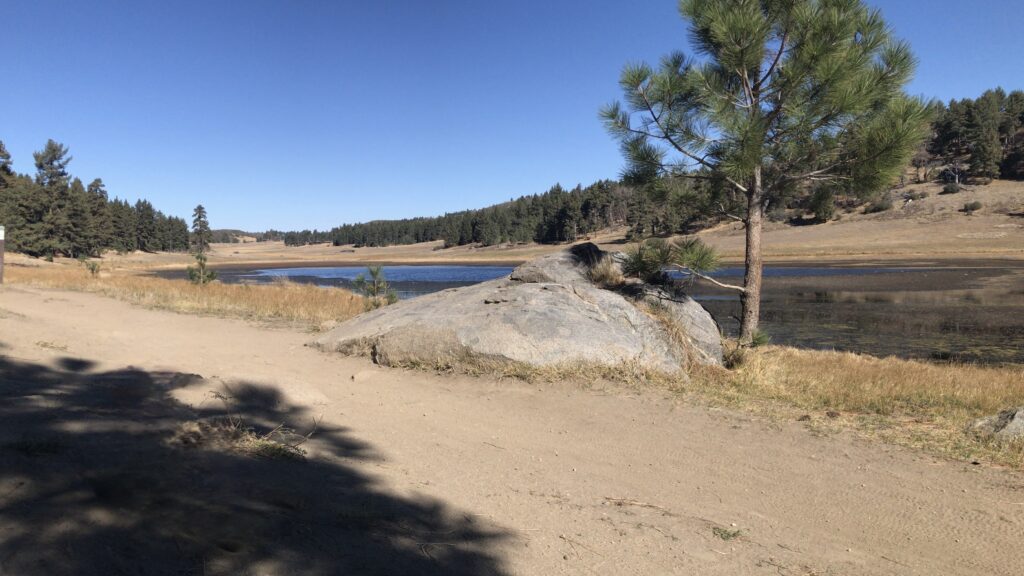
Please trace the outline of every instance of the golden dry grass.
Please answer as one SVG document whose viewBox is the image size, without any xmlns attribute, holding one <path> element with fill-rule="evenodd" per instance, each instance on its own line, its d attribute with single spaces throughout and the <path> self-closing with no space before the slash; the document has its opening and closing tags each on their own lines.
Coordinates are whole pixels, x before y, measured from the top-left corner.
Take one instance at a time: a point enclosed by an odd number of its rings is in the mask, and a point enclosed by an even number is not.
<svg viewBox="0 0 1024 576">
<path fill-rule="evenodd" d="M 93 278 L 85 268 L 68 266 L 34 267 L 9 266 L 7 270 L 6 281 L 42 287 L 91 292 L 149 307 L 180 312 L 264 321 L 285 321 L 305 324 L 314 329 L 320 329 L 334 322 L 345 320 L 365 311 L 365 298 L 348 291 L 335 288 L 325 288 L 289 282 L 277 282 L 267 285 L 236 285 L 216 283 L 199 286 L 184 280 L 174 280 L 120 273 Z"/>
<path fill-rule="evenodd" d="M 588 278 L 595 284 L 604 287 L 614 287 L 619 286 L 623 283 L 625 279 L 620 268 L 612 257 L 606 255 L 588 270 Z"/>
<path fill-rule="evenodd" d="M 767 346 L 748 351 L 743 363 L 729 374 L 728 384 L 732 393 L 785 402 L 809 410 L 833 410 L 861 412 L 889 416 L 936 417 L 946 415 L 977 415 L 998 411 L 1014 403 L 1024 403 L 1024 365 L 1001 367 L 973 365 L 941 364 L 840 352 L 803 350 L 778 346 Z"/>
<path fill-rule="evenodd" d="M 965 429 L 974 419 L 995 414 L 1008 408 L 1024 405 L 1024 365 L 988 366 L 941 364 L 840 352 L 814 351 L 775 346 L 769 346 L 747 351 L 742 364 L 734 370 L 702 370 L 689 385 L 681 387 L 714 402 L 784 417 L 807 413 L 812 427 L 821 430 L 852 428 L 887 441 L 958 459 L 980 459 L 1024 468 L 1024 443 L 1000 444 L 970 435 Z"/>
</svg>

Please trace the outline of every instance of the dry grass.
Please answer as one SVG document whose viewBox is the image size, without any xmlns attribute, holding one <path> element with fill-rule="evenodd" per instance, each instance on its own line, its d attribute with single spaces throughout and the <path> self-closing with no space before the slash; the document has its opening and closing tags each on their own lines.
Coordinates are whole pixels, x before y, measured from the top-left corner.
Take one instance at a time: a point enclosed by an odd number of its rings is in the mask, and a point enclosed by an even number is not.
<svg viewBox="0 0 1024 576">
<path fill-rule="evenodd" d="M 6 273 L 6 281 L 42 287 L 91 292 L 149 307 L 180 312 L 264 321 L 278 321 L 297 322 L 318 330 L 361 313 L 366 309 L 364 297 L 336 288 L 325 288 L 289 282 L 278 282 L 268 285 L 235 285 L 215 283 L 199 286 L 184 280 L 171 280 L 145 276 L 115 273 L 94 279 L 85 268 L 66 266 L 38 267 L 9 266 Z"/>
<path fill-rule="evenodd" d="M 274 433 L 260 434 L 250 428 L 243 426 L 240 422 L 229 417 L 202 421 L 192 421 L 183 423 L 169 440 L 170 444 L 187 448 L 231 451 L 254 457 L 278 460 L 303 460 L 306 452 L 297 444 L 290 444 L 274 438 Z"/>
<path fill-rule="evenodd" d="M 659 300 L 648 299 L 637 303 L 639 309 L 653 318 L 657 321 L 676 349 L 683 351 L 684 367 L 689 370 L 693 363 L 693 358 L 703 356 L 702 352 L 691 342 L 686 330 L 663 302 Z"/>
<path fill-rule="evenodd" d="M 604 287 L 617 287 L 622 285 L 625 279 L 620 267 L 612 257 L 606 255 L 588 270 L 588 277 L 594 284 Z"/>
<path fill-rule="evenodd" d="M 979 459 L 1024 468 L 1024 443 L 1000 444 L 969 435 L 965 429 L 972 420 L 1024 404 L 1024 365 L 997 367 L 932 363 L 838 352 L 813 351 L 774 346 L 747 350 L 741 365 L 732 371 L 704 369 L 683 389 L 713 402 L 786 418 L 806 414 L 810 416 L 809 425 L 820 431 L 851 428 L 883 440 L 949 457 L 968 460 Z"/>
</svg>

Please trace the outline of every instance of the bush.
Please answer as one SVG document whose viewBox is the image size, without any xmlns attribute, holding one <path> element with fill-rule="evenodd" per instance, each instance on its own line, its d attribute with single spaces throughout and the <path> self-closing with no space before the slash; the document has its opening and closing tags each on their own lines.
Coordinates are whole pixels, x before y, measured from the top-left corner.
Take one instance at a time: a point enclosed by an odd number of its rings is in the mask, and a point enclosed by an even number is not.
<svg viewBox="0 0 1024 576">
<path fill-rule="evenodd" d="M 835 214 L 835 198 L 832 190 L 825 188 L 820 188 L 815 191 L 810 200 L 809 208 L 814 214 L 816 221 L 822 223 L 827 222 L 833 219 Z"/>
<path fill-rule="evenodd" d="M 93 278 L 98 277 L 101 267 L 101 263 L 97 261 L 87 259 L 83 257 L 79 259 L 82 264 Z"/>
<path fill-rule="evenodd" d="M 866 214 L 871 214 L 883 212 L 892 209 L 893 205 L 892 200 L 889 194 L 885 194 L 877 200 L 865 207 L 864 212 Z"/>
<path fill-rule="evenodd" d="M 392 304 L 398 301 L 397 294 L 391 289 L 390 284 L 386 281 L 382 265 L 372 265 L 367 268 L 370 277 L 369 281 L 364 274 L 359 274 L 353 281 L 353 287 L 359 292 L 367 297 L 366 308 L 370 310 L 378 308 L 384 305 Z"/>
<path fill-rule="evenodd" d="M 973 214 L 976 211 L 982 208 L 982 203 L 978 201 L 972 201 L 964 204 L 962 211 L 969 215 Z"/>
<path fill-rule="evenodd" d="M 930 195 L 926 192 L 911 192 L 904 194 L 904 198 L 908 200 L 920 200 L 928 197 Z"/>
<path fill-rule="evenodd" d="M 951 194 L 955 194 L 960 192 L 961 188 L 959 184 L 955 183 L 949 183 L 945 185 L 940 193 L 944 195 Z"/>
</svg>

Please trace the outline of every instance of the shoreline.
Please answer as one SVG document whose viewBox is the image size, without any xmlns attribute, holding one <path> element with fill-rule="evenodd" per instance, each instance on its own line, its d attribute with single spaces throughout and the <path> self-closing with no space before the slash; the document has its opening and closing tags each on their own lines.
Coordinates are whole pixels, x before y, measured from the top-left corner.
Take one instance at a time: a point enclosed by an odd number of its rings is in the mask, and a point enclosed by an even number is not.
<svg viewBox="0 0 1024 576">
<path fill-rule="evenodd" d="M 828 257 L 819 261 L 816 257 L 799 258 L 787 257 L 777 259 L 765 258 L 765 265 L 775 267 L 813 267 L 836 268 L 885 267 L 897 264 L 901 267 L 950 269 L 955 268 L 1015 268 L 1024 269 L 1024 257 L 999 257 L 988 255 L 977 258 L 966 255 L 934 256 L 919 255 L 893 256 L 851 256 L 845 257 Z M 469 260 L 455 258 L 432 260 L 398 259 L 366 260 L 336 260 L 262 261 L 246 262 L 210 263 L 209 268 L 222 271 L 304 268 L 359 267 L 374 265 L 391 266 L 462 266 L 485 267 L 516 267 L 530 260 L 515 259 Z M 735 258 L 721 258 L 722 267 L 742 266 L 744 260 Z M 180 269 L 177 266 L 161 266 L 147 269 L 152 271 Z"/>
</svg>

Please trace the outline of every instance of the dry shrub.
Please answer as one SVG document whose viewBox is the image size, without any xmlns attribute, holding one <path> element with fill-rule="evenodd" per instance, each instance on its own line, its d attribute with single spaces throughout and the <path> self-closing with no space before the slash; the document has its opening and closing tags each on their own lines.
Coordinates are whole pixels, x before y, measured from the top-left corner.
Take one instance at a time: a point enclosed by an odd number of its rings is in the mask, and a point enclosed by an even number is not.
<svg viewBox="0 0 1024 576">
<path fill-rule="evenodd" d="M 589 269 L 588 274 L 590 280 L 596 285 L 606 287 L 614 287 L 621 286 L 625 280 L 621 269 L 612 257 L 606 255 Z"/>
<path fill-rule="evenodd" d="M 7 271 L 7 281 L 43 287 L 91 292 L 145 306 L 178 312 L 261 320 L 279 320 L 302 323 L 318 328 L 353 317 L 365 310 L 365 298 L 343 289 L 319 287 L 280 280 L 268 285 L 236 285 L 215 283 L 203 285 L 196 285 L 184 280 L 174 280 L 121 273 L 95 279 L 81 268 L 59 267 L 11 267 Z"/>
<path fill-rule="evenodd" d="M 274 432 L 261 435 L 251 428 L 245 427 L 238 421 L 228 418 L 192 421 L 181 424 L 169 440 L 171 446 L 192 449 L 201 449 L 224 452 L 229 451 L 266 459 L 279 459 L 302 460 L 305 456 L 305 452 L 299 445 L 287 443 L 275 438 Z"/>
</svg>

